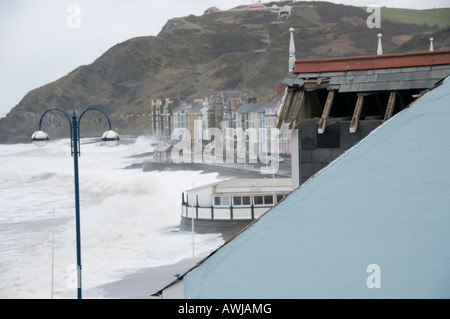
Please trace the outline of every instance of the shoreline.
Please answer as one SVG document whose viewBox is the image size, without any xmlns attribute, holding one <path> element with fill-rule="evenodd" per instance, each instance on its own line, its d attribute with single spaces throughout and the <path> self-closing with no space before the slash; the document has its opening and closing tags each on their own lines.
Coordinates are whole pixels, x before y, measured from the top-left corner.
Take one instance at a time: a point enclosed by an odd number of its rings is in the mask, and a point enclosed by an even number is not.
<svg viewBox="0 0 450 319">
<path fill-rule="evenodd" d="M 126 275 L 121 279 L 92 288 L 86 289 L 83 293 L 85 299 L 158 299 L 160 298 L 151 296 L 166 286 L 176 279 L 176 275 L 182 275 L 204 258 L 212 252 L 209 252 L 195 257 L 194 263 L 192 258 L 186 258 L 172 264 L 165 265 L 140 269 L 132 273 Z"/>
<path fill-rule="evenodd" d="M 122 279 L 93 288 L 89 289 L 84 292 L 86 298 L 103 299 L 153 299 L 152 295 L 169 284 L 175 279 L 177 274 L 182 275 L 193 266 L 192 258 L 186 258 L 174 264 L 145 268 L 138 270 L 133 273 L 125 275 Z M 201 261 L 196 258 L 196 262 Z"/>
<path fill-rule="evenodd" d="M 148 267 L 136 270 L 132 273 L 127 274 L 118 280 L 85 290 L 84 295 L 86 299 L 160 299 L 157 297 L 152 297 L 153 294 L 159 291 L 177 278 L 176 275 L 183 275 L 199 262 L 220 247 L 220 246 L 210 251 L 201 253 L 194 258 L 185 258 L 177 262 L 170 264 L 152 267 Z M 225 230 L 220 233 L 223 240 L 224 244 L 241 231 L 231 230 Z"/>
</svg>

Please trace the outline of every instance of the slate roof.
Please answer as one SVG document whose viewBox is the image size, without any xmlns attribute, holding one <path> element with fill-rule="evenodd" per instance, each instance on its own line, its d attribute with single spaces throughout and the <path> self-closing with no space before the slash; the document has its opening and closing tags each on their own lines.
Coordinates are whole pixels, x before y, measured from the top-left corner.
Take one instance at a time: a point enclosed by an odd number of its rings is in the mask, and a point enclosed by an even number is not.
<svg viewBox="0 0 450 319">
<path fill-rule="evenodd" d="M 434 87 L 437 83 L 450 74 L 450 49 L 441 51 L 435 51 L 395 54 L 313 60 L 296 60 L 294 68 L 282 82 L 288 87 L 283 101 L 278 110 L 276 127 L 280 128 L 283 123 L 289 123 L 290 128 L 296 123 L 300 109 L 304 106 L 307 92 L 322 89 L 328 90 L 328 96 L 332 95 L 330 99 L 330 104 L 324 106 L 324 110 L 329 110 L 331 106 L 335 92 L 340 93 L 353 93 L 359 95 L 357 105 L 355 105 L 352 121 L 357 123 L 362 104 L 362 93 L 369 93 L 390 92 L 391 95 L 396 92 L 411 90 L 416 90 L 423 93 Z M 395 97 L 391 107 L 386 107 L 386 111 L 391 110 L 395 107 Z M 386 113 L 384 118 L 388 119 L 392 115 Z M 327 115 L 322 113 L 322 117 L 326 120 Z"/>
<path fill-rule="evenodd" d="M 239 113 L 263 113 L 268 104 L 267 101 L 260 101 L 262 102 L 254 103 L 248 103 L 244 104 L 235 110 L 234 112 Z"/>
<path fill-rule="evenodd" d="M 203 103 L 201 102 L 190 102 L 188 103 L 184 103 L 175 108 L 174 108 L 172 112 L 175 114 L 176 113 L 182 112 L 184 110 L 201 110 L 203 107 Z"/>
<path fill-rule="evenodd" d="M 450 74 L 450 50 L 443 51 L 419 52 L 412 53 L 380 55 L 361 57 L 356 57 L 314 60 L 297 60 L 293 73 L 290 73 L 284 80 L 282 84 L 293 87 L 304 87 L 306 90 L 327 87 L 343 92 L 358 92 L 385 91 L 413 89 L 430 89 L 439 81 Z M 310 79 L 316 79 L 315 83 Z"/>
<path fill-rule="evenodd" d="M 278 103 L 280 99 L 278 96 L 276 99 L 268 101 L 261 101 L 257 103 L 248 103 L 244 104 L 237 108 L 234 112 L 239 113 L 261 113 L 265 112 L 266 109 L 271 108 L 276 108 Z"/>
</svg>

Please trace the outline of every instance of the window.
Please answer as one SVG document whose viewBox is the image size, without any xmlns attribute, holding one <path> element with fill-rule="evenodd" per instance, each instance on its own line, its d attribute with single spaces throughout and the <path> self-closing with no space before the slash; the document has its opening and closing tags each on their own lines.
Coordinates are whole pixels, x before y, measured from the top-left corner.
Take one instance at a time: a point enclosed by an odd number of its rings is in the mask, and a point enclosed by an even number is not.
<svg viewBox="0 0 450 319">
<path fill-rule="evenodd" d="M 281 194 L 280 194 L 276 196 L 277 203 L 281 201 L 283 198 L 284 200 L 285 195 Z"/>
<path fill-rule="evenodd" d="M 250 197 L 251 196 L 234 196 L 233 199 L 233 206 L 249 206 L 251 204 Z"/>
<path fill-rule="evenodd" d="M 230 197 L 222 197 L 222 205 L 225 206 L 230 206 Z"/>
<path fill-rule="evenodd" d="M 263 205 L 264 203 L 264 197 L 262 196 L 255 196 L 254 199 L 254 204 L 257 205 Z"/>
<path fill-rule="evenodd" d="M 265 195 L 263 196 L 254 196 L 254 204 L 257 205 L 273 205 L 273 196 L 271 195 Z"/>
<path fill-rule="evenodd" d="M 214 206 L 230 206 L 230 197 L 226 196 L 215 196 L 214 199 Z"/>
<path fill-rule="evenodd" d="M 267 195 L 265 196 L 264 197 L 264 203 L 267 204 L 273 204 L 273 196 L 271 195 Z"/>
</svg>

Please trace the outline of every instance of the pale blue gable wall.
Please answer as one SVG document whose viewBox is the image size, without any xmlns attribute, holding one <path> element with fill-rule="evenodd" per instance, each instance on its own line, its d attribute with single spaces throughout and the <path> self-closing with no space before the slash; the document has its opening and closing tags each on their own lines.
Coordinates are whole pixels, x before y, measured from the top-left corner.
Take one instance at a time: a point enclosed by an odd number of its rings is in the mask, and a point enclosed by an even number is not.
<svg viewBox="0 0 450 319">
<path fill-rule="evenodd" d="M 444 83 L 417 101 L 408 109 L 398 114 L 374 131 L 370 135 L 307 182 L 245 231 L 220 249 L 203 263 L 184 276 L 185 298 L 450 298 L 450 82 L 448 78 Z M 368 288 L 366 282 L 368 275 L 367 266 L 371 264 L 378 264 L 381 270 L 381 288 Z"/>
</svg>

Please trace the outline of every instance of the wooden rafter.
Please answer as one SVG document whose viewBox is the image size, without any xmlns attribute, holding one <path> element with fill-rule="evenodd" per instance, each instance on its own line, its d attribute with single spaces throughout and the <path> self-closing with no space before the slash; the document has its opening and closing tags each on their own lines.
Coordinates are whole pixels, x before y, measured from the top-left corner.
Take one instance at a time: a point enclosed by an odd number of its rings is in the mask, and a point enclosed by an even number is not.
<svg viewBox="0 0 450 319">
<path fill-rule="evenodd" d="M 288 119 L 290 124 L 289 125 L 289 129 L 293 129 L 292 128 L 295 124 L 299 112 L 303 107 L 305 103 L 305 91 L 303 90 L 299 90 L 294 101 L 294 103 L 291 107 L 292 109 L 292 113 Z"/>
<path fill-rule="evenodd" d="M 350 128 L 349 129 L 350 133 L 355 133 L 357 129 L 360 116 L 363 105 L 364 100 L 364 96 L 363 95 L 359 95 L 357 99 L 357 102 L 354 111 L 352 119 L 350 124 Z"/>
<path fill-rule="evenodd" d="M 392 116 L 394 109 L 394 108 L 396 101 L 396 92 L 394 91 L 390 93 L 390 94 L 387 106 L 384 118 L 384 121 L 387 121 Z"/>
<path fill-rule="evenodd" d="M 327 99 L 324 107 L 320 121 L 318 127 L 318 134 L 323 134 L 325 130 L 326 126 L 326 122 L 330 112 L 333 102 L 336 90 L 330 90 L 328 93 Z"/>
</svg>

